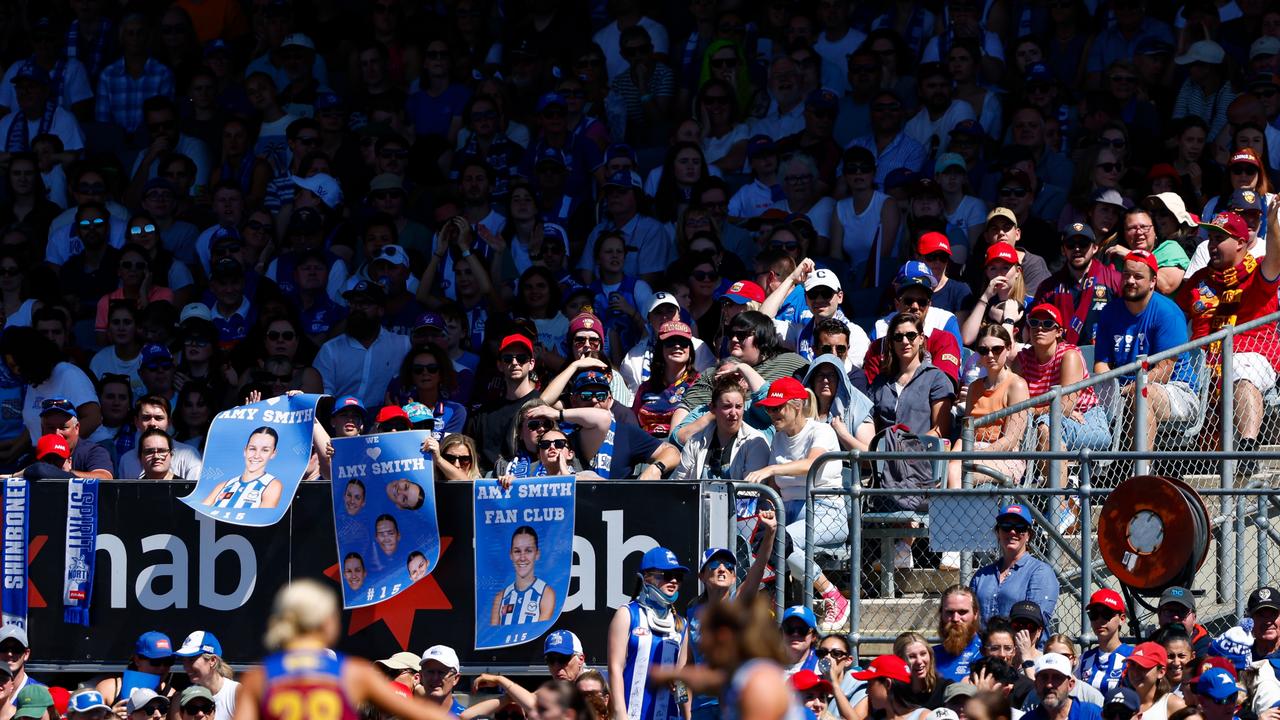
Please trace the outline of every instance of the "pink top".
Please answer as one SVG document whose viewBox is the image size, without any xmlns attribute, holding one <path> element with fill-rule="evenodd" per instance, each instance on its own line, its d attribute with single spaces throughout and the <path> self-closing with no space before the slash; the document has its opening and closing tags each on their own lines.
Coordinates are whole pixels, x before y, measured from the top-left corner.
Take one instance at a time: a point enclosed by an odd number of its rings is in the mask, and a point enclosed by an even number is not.
<svg viewBox="0 0 1280 720">
<path fill-rule="evenodd" d="M 1020 351 L 1018 357 L 1022 376 L 1028 384 L 1029 396 L 1033 398 L 1046 393 L 1055 385 L 1061 384 L 1061 371 L 1062 359 L 1067 352 L 1078 352 L 1078 348 L 1072 344 L 1059 342 L 1053 355 L 1048 362 L 1041 364 L 1037 358 L 1033 347 L 1029 346 Z M 1092 387 L 1088 387 L 1078 393 L 1075 406 L 1075 410 L 1083 414 L 1097 405 L 1098 399 Z M 1089 378 L 1089 371 L 1085 367 L 1083 378 Z"/>
<path fill-rule="evenodd" d="M 95 330 L 102 332 L 106 331 L 108 323 L 108 309 L 112 301 L 125 299 L 123 289 L 119 288 L 102 297 L 98 302 L 95 320 Z M 146 302 L 166 301 L 172 304 L 174 300 L 173 292 L 167 288 L 157 286 L 150 289 Z"/>
</svg>

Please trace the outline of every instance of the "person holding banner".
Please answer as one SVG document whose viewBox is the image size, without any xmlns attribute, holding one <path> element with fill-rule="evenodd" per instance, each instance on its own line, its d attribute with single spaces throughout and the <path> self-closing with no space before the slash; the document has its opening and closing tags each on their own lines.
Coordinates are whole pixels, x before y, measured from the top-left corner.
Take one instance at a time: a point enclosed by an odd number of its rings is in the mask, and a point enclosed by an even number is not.
<svg viewBox="0 0 1280 720">
<path fill-rule="evenodd" d="M 260 426 L 250 432 L 244 450 L 244 469 L 241 474 L 216 486 L 204 501 L 203 505 L 224 508 L 274 508 L 278 505 L 283 487 L 271 473 L 266 472 L 267 463 L 276 457 L 279 434 L 270 426 Z"/>
<path fill-rule="evenodd" d="M 578 425 L 578 430 L 573 434 L 580 437 L 579 446 L 587 445 L 597 448 L 603 443 L 613 420 L 609 411 L 601 408 L 580 408 L 557 410 L 542 399 L 536 397 L 526 401 L 516 416 L 516 423 L 510 430 L 506 445 L 496 464 L 499 477 L 509 475 L 518 478 L 533 476 L 536 463 L 537 443 L 541 436 L 556 426 L 557 422 Z"/>
<path fill-rule="evenodd" d="M 174 658 L 172 645 L 168 636 L 158 631 L 148 631 L 137 638 L 133 655 L 126 669 L 122 674 L 109 676 L 98 680 L 93 686 L 103 697 L 107 703 L 119 709 L 120 703 L 126 703 L 134 689 L 144 687 L 163 697 L 170 698 L 176 693 L 170 682 Z"/>
<path fill-rule="evenodd" d="M 430 454 L 433 459 L 434 470 L 447 481 L 473 480 L 479 479 L 478 457 L 474 441 L 469 436 L 459 433 L 454 433 L 437 442 L 433 437 L 428 437 L 424 445 L 423 451 Z"/>
<path fill-rule="evenodd" d="M 510 555 L 515 577 L 512 583 L 493 597 L 490 625 L 509 625 L 551 620 L 556 608 L 556 592 L 547 583 L 536 576 L 536 563 L 540 556 L 537 533 L 531 526 L 523 525 L 513 531 L 510 549 Z M 563 436 L 555 440 L 541 439 L 539 443 L 560 442 L 562 451 L 567 441 Z M 562 472 L 549 472 L 551 476 L 566 474 Z M 548 431 L 548 435 L 559 431 Z"/>
<path fill-rule="evenodd" d="M 362 434 L 365 426 L 366 410 L 356 397 L 348 395 L 338 399 L 335 403 L 329 419 L 329 431 L 332 437 L 355 437 Z"/>
<path fill-rule="evenodd" d="M 302 717 L 314 720 L 358 717 L 356 708 L 367 702 L 383 712 L 405 720 L 451 720 L 448 712 L 441 707 L 397 694 L 388 679 L 369 662 L 328 650 L 340 639 L 342 623 L 337 599 L 331 590 L 315 581 L 301 580 L 287 585 L 277 594 L 263 642 L 272 654 L 244 676 L 233 720 L 285 720 Z"/>
<path fill-rule="evenodd" d="M 609 628 L 607 653 L 611 699 L 615 717 L 630 720 L 674 720 L 682 715 L 674 683 L 650 680 L 650 670 L 682 667 L 686 661 L 683 639 L 684 621 L 673 608 L 688 568 L 680 564 L 673 552 L 665 547 L 656 547 L 643 554 L 632 601 L 617 610 Z"/>
</svg>

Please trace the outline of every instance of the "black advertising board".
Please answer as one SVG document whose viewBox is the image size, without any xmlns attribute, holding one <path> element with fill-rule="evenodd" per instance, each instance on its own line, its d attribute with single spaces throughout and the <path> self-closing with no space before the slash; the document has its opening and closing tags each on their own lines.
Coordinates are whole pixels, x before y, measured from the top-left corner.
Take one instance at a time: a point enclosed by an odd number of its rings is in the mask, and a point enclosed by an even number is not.
<svg viewBox="0 0 1280 720">
<path fill-rule="evenodd" d="M 66 482 L 54 480 L 35 483 L 30 504 L 29 632 L 33 665 L 121 667 L 131 655 L 135 638 L 146 630 L 163 630 L 177 644 L 192 630 L 210 630 L 220 639 L 228 662 L 239 665 L 256 661 L 262 654 L 261 637 L 274 593 L 289 578 L 312 577 L 339 580 L 329 484 L 305 483 L 299 489 L 289 512 L 277 525 L 260 528 L 230 525 L 199 517 L 178 499 L 191 492 L 191 483 L 103 482 L 100 490 L 97 559 L 89 628 L 64 623 L 62 617 L 63 554 L 65 542 Z M 669 547 L 689 566 L 699 548 L 699 485 L 679 483 L 614 481 L 578 483 L 573 569 L 564 612 L 556 626 L 578 633 L 590 662 L 603 664 L 608 623 L 615 609 L 630 598 L 641 553 L 658 543 Z M 404 649 L 417 653 L 436 643 L 454 647 L 466 667 L 538 664 L 542 657 L 541 639 L 521 646 L 479 653 L 473 650 L 473 609 L 472 486 L 468 483 L 438 483 L 436 488 L 442 550 L 439 565 L 430 576 L 388 602 L 347 612 L 342 650 L 373 659 Z"/>
</svg>

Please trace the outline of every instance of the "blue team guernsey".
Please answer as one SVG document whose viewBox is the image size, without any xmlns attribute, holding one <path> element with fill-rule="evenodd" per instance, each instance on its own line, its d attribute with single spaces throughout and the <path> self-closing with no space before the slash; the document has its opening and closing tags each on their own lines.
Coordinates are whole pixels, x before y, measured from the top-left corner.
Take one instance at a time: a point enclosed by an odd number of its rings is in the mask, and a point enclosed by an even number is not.
<svg viewBox="0 0 1280 720">
<path fill-rule="evenodd" d="M 673 628 L 665 633 L 653 627 L 653 611 L 634 601 L 624 606 L 629 610 L 630 622 L 623 686 L 627 695 L 625 699 L 629 720 L 679 720 L 682 715 L 671 687 L 664 683 L 655 683 L 649 680 L 650 668 L 677 663 L 684 627 L 679 617 L 672 611 Z"/>
<path fill-rule="evenodd" d="M 1078 671 L 1078 677 L 1105 694 L 1115 689 L 1123 677 L 1126 661 L 1134 649 L 1132 645 L 1121 643 L 1114 652 L 1106 653 L 1095 647 L 1082 654 Z"/>
<path fill-rule="evenodd" d="M 970 673 L 970 664 L 981 656 L 981 637 L 976 635 L 959 655 L 952 655 L 941 645 L 933 646 L 937 675 L 958 682 L 966 681 Z"/>
</svg>

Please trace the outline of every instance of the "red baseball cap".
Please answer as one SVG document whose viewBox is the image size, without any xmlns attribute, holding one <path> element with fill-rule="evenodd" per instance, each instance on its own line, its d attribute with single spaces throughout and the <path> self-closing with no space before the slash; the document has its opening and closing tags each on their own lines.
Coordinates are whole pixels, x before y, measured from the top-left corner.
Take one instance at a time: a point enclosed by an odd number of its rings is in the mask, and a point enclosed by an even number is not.
<svg viewBox="0 0 1280 720">
<path fill-rule="evenodd" d="M 1020 264 L 1020 259 L 1016 250 L 1011 244 L 1004 242 L 999 242 L 992 245 L 987 249 L 985 264 L 989 264 L 995 260 L 1000 260 L 1015 265 Z"/>
<path fill-rule="evenodd" d="M 868 666 L 866 670 L 852 674 L 854 679 L 864 681 L 879 678 L 894 680 L 908 684 L 912 681 L 907 662 L 895 655 L 882 655 L 875 658 Z"/>
<path fill-rule="evenodd" d="M 1211 655 L 1201 660 L 1201 674 L 1210 669 L 1216 667 L 1224 670 L 1231 674 L 1233 678 L 1237 676 L 1237 670 L 1231 660 L 1225 657 Z M 1191 684 L 1194 685 L 1194 679 Z"/>
<path fill-rule="evenodd" d="M 1198 221 L 1198 226 L 1205 230 L 1222 232 L 1233 238 L 1242 242 L 1248 242 L 1249 230 L 1247 223 L 1239 214 L 1225 210 L 1216 214 L 1210 222 Z"/>
<path fill-rule="evenodd" d="M 1154 180 L 1160 178 L 1169 178 L 1176 181 L 1180 179 L 1180 175 L 1176 168 L 1171 164 L 1167 163 L 1159 163 L 1152 166 L 1147 176 L 1147 180 Z"/>
<path fill-rule="evenodd" d="M 1134 648 L 1127 661 L 1148 669 L 1157 666 L 1168 667 L 1168 657 L 1165 648 L 1160 644 L 1153 642 L 1144 642 Z"/>
<path fill-rule="evenodd" d="M 526 336 L 519 334 L 514 334 L 503 337 L 499 347 L 499 352 L 505 351 L 512 346 L 517 345 L 523 346 L 529 353 L 533 353 L 533 346 L 531 340 Z"/>
<path fill-rule="evenodd" d="M 1242 163 L 1249 164 L 1261 170 L 1261 164 L 1257 156 L 1250 149 L 1242 149 L 1235 152 L 1231 157 L 1228 164 Z"/>
<path fill-rule="evenodd" d="M 65 461 L 66 459 L 70 457 L 71 451 L 65 439 L 60 435 L 56 433 L 51 433 L 41 436 L 38 440 L 35 457 L 41 459 L 49 455 L 54 455 Z"/>
<path fill-rule="evenodd" d="M 1048 303 L 1041 303 L 1033 308 L 1028 315 L 1035 316 L 1046 316 L 1054 320 L 1059 327 L 1063 326 L 1063 321 L 1061 313 L 1057 307 Z"/>
<path fill-rule="evenodd" d="M 1141 263 L 1148 266 L 1152 271 L 1154 275 L 1159 270 L 1157 261 L 1155 257 L 1151 252 L 1140 249 L 1132 250 L 1125 256 L 1125 262 L 1132 261 Z"/>
<path fill-rule="evenodd" d="M 920 237 L 918 245 L 918 251 L 921 256 L 925 256 L 937 252 L 944 252 L 949 255 L 953 254 L 947 236 L 939 232 L 927 232 Z"/>
<path fill-rule="evenodd" d="M 1126 612 L 1126 607 L 1122 597 L 1117 591 L 1108 588 L 1104 588 L 1097 591 L 1092 594 L 1085 609 L 1095 606 L 1102 606 L 1117 612 L 1122 613 Z"/>
<path fill-rule="evenodd" d="M 754 403 L 764 407 L 775 407 L 780 406 L 791 400 L 804 399 L 808 397 L 807 389 L 800 381 L 792 377 L 782 377 L 772 382 L 766 397 Z"/>
<path fill-rule="evenodd" d="M 677 320 L 664 323 L 660 326 L 658 333 L 659 340 L 665 340 L 672 337 L 679 337 L 692 340 L 692 329 L 685 323 Z"/>
<path fill-rule="evenodd" d="M 834 692 L 832 684 L 819 676 L 812 670 L 805 669 L 799 671 L 792 676 L 790 680 L 792 686 L 796 691 L 803 692 L 813 689 L 817 689 L 831 695 Z"/>
<path fill-rule="evenodd" d="M 394 405 L 386 405 L 379 410 L 376 419 L 376 423 L 383 423 L 395 419 L 402 419 L 407 423 L 411 423 L 410 419 L 406 411 L 402 407 Z"/>
<path fill-rule="evenodd" d="M 759 303 L 763 303 L 766 298 L 764 291 L 758 284 L 750 281 L 736 281 L 724 294 L 721 299 L 730 300 L 738 304 L 744 304 L 749 301 L 753 301 Z"/>
</svg>

